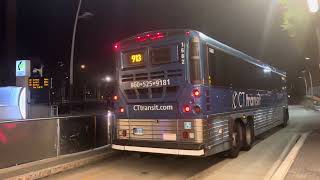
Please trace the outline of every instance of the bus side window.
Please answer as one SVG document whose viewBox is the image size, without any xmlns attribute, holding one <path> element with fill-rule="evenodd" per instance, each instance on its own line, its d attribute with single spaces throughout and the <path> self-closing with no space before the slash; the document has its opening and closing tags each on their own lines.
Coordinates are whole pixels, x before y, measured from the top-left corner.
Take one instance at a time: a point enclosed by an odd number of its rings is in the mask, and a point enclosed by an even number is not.
<svg viewBox="0 0 320 180">
<path fill-rule="evenodd" d="M 216 63 L 215 50 L 211 47 L 207 46 L 207 57 L 208 67 L 207 65 L 208 71 L 208 76 L 207 74 L 208 78 L 207 79 L 209 83 L 209 85 L 213 85 L 215 81 L 216 75 Z"/>
<path fill-rule="evenodd" d="M 191 83 L 196 84 L 200 84 L 201 82 L 201 72 L 200 55 L 200 39 L 198 38 L 192 38 L 191 43 L 190 41 L 189 54 L 189 67 L 190 79 Z"/>
</svg>

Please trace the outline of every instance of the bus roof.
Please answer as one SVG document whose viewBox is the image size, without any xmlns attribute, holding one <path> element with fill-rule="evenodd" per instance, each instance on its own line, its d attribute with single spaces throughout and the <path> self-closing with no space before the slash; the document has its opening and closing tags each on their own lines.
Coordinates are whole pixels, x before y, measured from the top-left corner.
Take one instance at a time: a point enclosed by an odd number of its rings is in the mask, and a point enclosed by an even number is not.
<svg viewBox="0 0 320 180">
<path fill-rule="evenodd" d="M 124 44 L 128 43 L 133 40 L 134 40 L 138 37 L 141 37 L 146 36 L 149 34 L 161 33 L 165 33 L 170 36 L 171 35 L 180 35 L 188 33 L 188 35 L 193 36 L 199 36 L 202 41 L 205 41 L 216 48 L 227 53 L 237 57 L 246 61 L 262 68 L 267 69 L 282 76 L 286 76 L 286 72 L 282 71 L 275 67 L 269 65 L 258 59 L 252 57 L 240 51 L 220 42 L 210 37 L 199 31 L 188 29 L 163 29 L 161 30 L 149 31 L 141 33 L 138 34 L 122 40 L 115 44 Z"/>
</svg>

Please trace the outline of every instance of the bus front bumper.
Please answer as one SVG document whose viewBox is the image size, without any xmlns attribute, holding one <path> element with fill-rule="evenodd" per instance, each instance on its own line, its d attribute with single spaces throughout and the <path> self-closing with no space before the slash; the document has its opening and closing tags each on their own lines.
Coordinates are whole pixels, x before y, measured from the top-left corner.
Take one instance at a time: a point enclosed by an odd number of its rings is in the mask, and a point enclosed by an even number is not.
<svg viewBox="0 0 320 180">
<path fill-rule="evenodd" d="M 120 145 L 112 144 L 112 149 L 120 150 L 125 151 L 145 152 L 149 153 L 168 154 L 176 155 L 195 156 L 205 156 L 204 149 L 197 150 L 193 150 L 175 149 L 159 148 L 149 147 L 131 146 Z"/>
</svg>

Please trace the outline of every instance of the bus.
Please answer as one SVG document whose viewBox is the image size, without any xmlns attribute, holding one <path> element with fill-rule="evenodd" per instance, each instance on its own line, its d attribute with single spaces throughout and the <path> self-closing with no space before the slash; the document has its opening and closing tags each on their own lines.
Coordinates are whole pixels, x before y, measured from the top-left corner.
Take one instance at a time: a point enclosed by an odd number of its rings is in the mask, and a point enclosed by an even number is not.
<svg viewBox="0 0 320 180">
<path fill-rule="evenodd" d="M 289 119 L 286 88 L 286 73 L 244 53 L 228 46 L 198 31 L 185 29 L 169 29 L 142 33 L 118 42 L 114 46 L 116 65 L 116 93 L 113 98 L 115 102 L 115 115 L 112 148 L 118 150 L 192 156 L 207 156 L 222 152 L 227 153 L 231 157 L 237 157 L 240 150 L 249 150 L 252 146 L 256 136 L 277 126 L 286 126 Z"/>
</svg>

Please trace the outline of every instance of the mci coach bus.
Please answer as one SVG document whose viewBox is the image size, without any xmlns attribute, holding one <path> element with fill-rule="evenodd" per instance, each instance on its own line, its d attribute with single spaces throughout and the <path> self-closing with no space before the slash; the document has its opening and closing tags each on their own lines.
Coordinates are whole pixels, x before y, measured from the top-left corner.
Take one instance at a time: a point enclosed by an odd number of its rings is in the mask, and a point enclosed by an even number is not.
<svg viewBox="0 0 320 180">
<path fill-rule="evenodd" d="M 162 30 L 142 33 L 116 43 L 114 47 L 115 51 L 117 85 L 114 98 L 115 104 L 115 117 L 112 148 L 118 150 L 193 156 L 206 156 L 226 151 L 230 157 L 236 157 L 240 150 L 249 150 L 256 136 L 276 126 L 286 125 L 289 118 L 287 101 L 286 84 L 286 73 L 281 71 L 224 44 L 217 41 L 198 31 L 178 29 L 176 30 Z"/>
</svg>

